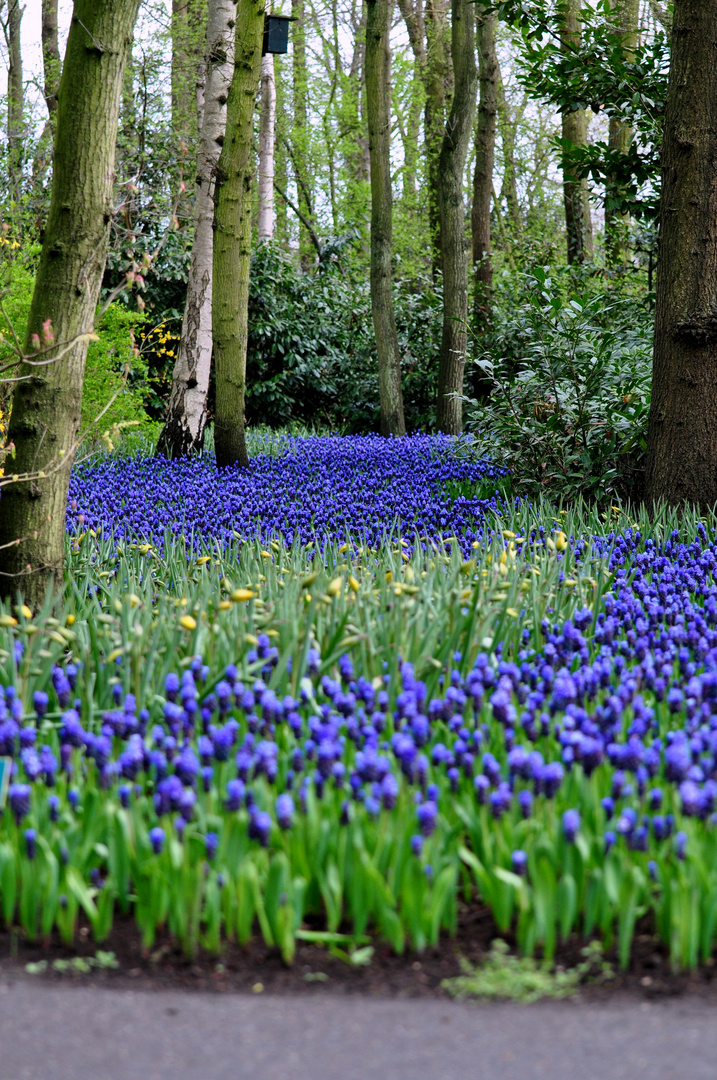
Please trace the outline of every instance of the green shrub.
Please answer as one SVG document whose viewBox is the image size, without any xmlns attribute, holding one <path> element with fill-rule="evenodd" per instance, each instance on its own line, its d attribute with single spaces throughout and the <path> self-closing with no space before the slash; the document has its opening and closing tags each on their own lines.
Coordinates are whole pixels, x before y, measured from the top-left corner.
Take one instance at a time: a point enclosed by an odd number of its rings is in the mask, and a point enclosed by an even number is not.
<svg viewBox="0 0 717 1080">
<path fill-rule="evenodd" d="M 582 495 L 602 500 L 620 497 L 640 498 L 650 396 L 651 332 L 647 310 L 635 300 L 604 292 L 572 294 L 559 275 L 540 268 L 523 277 L 522 292 L 498 314 L 498 329 L 503 332 L 504 353 L 495 360 L 485 353 L 476 360 L 476 370 L 489 380 L 490 392 L 484 400 L 466 399 L 466 428 L 477 436 L 480 453 L 510 468 L 514 492 L 534 496 L 544 491 L 562 499 Z"/>
<path fill-rule="evenodd" d="M 98 443 L 102 433 L 115 425 L 143 426 L 149 422 L 144 407 L 147 369 L 143 357 L 133 348 L 132 333 L 143 323 L 143 316 L 116 302 L 108 307 L 97 326 L 98 340 L 91 343 L 88 349 L 82 405 L 82 431 L 88 430 L 87 441 L 92 445 Z M 4 282 L 0 290 L 0 365 L 13 359 L 13 334 L 21 343 L 24 337 L 32 296 L 34 276 L 30 267 L 18 261 L 6 269 Z M 7 382 L 0 407 L 9 405 L 12 384 Z M 108 409 L 97 424 L 92 423 L 112 400 Z M 126 366 L 130 370 L 126 382 L 123 373 Z"/>
</svg>

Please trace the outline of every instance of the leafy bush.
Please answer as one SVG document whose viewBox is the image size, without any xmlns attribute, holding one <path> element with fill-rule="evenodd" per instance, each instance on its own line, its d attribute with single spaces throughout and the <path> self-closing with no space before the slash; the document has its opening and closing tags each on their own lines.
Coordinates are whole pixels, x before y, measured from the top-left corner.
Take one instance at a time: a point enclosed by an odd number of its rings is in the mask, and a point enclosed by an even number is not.
<svg viewBox="0 0 717 1080">
<path fill-rule="evenodd" d="M 476 359 L 477 370 L 490 378 L 490 395 L 483 401 L 467 398 L 466 428 L 477 435 L 480 453 L 510 467 L 515 492 L 532 496 L 546 490 L 559 497 L 583 495 L 603 500 L 620 496 L 639 497 L 649 409 L 651 341 L 647 311 L 634 300 L 604 293 L 572 295 L 547 269 L 539 268 L 524 280 L 524 290 L 509 314 L 503 314 L 503 332 L 508 354 L 494 360 L 485 354 Z"/>
<path fill-rule="evenodd" d="M 82 430 L 90 426 L 115 395 L 115 400 L 89 436 L 90 442 L 96 442 L 103 431 L 117 424 L 145 425 L 148 421 L 144 406 L 147 369 L 142 356 L 135 351 L 132 344 L 132 333 L 143 321 L 143 317 L 119 303 L 112 303 L 104 314 L 97 328 L 98 340 L 91 343 L 88 349 L 82 405 Z M 6 272 L 6 279 L 0 294 L 2 301 L 0 312 L 0 365 L 14 359 L 13 334 L 23 341 L 30 309 L 34 279 L 31 267 L 16 260 Z M 12 384 L 5 383 L 6 394 L 3 399 L 8 407 Z M 125 385 L 123 370 L 128 366 L 129 374 Z"/>
<path fill-rule="evenodd" d="M 276 427 L 296 421 L 322 424 L 352 432 L 377 430 L 379 414 L 378 378 L 368 281 L 353 278 L 346 269 L 341 246 L 327 256 L 315 271 L 307 274 L 275 246 L 263 245 L 253 255 L 251 268 L 247 368 L 247 417 L 250 424 L 263 423 Z M 401 354 L 406 419 L 409 430 L 430 428 L 435 414 L 435 385 L 440 328 L 440 294 L 427 282 L 396 286 L 394 299 Z"/>
</svg>

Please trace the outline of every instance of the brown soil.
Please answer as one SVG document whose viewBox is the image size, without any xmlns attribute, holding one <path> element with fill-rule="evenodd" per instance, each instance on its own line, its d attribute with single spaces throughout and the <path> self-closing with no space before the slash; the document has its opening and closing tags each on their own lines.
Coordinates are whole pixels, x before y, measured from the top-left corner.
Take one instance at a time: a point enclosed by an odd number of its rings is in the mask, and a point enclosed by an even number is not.
<svg viewBox="0 0 717 1080">
<path fill-rule="evenodd" d="M 98 948 L 116 954 L 118 969 L 96 969 L 86 975 L 51 970 L 53 960 L 95 956 L 98 947 L 92 940 L 87 926 L 81 926 L 75 949 L 68 949 L 54 936 L 49 943 L 29 942 L 17 931 L 0 930 L 0 971 L 5 978 L 26 975 L 26 964 L 47 960 L 47 973 L 35 977 L 67 983 L 87 982 L 120 988 L 209 990 L 219 992 L 266 992 L 282 994 L 352 993 L 403 998 L 447 996 L 441 981 L 461 973 L 460 956 L 475 964 L 480 962 L 498 933 L 488 909 L 472 906 L 461 909 L 456 939 L 443 938 L 437 948 L 398 956 L 379 943 L 368 966 L 354 967 L 320 947 L 298 942 L 295 960 L 290 968 L 283 963 L 278 952 L 255 941 L 246 949 L 227 943 L 219 957 L 201 951 L 190 961 L 166 938 L 160 938 L 149 955 L 145 953 L 131 918 L 118 916 L 108 939 Z M 717 1001 L 717 967 L 712 960 L 695 972 L 674 973 L 664 950 L 645 923 L 634 937 L 630 970 L 619 972 L 616 955 L 606 957 L 613 965 L 614 977 L 608 981 L 586 982 L 581 989 L 582 998 L 597 1000 L 627 993 L 643 999 L 688 994 Z M 559 948 L 557 962 L 567 968 L 581 963 L 584 942 L 575 936 Z"/>
</svg>

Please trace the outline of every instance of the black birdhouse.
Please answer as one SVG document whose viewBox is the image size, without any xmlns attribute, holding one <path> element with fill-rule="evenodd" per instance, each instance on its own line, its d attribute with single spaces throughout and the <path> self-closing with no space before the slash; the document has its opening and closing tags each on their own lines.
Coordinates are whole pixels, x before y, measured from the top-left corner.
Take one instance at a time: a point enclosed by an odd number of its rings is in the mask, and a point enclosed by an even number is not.
<svg viewBox="0 0 717 1080">
<path fill-rule="evenodd" d="M 289 23 L 297 20 L 288 16 L 268 14 L 265 18 L 262 55 L 271 54 L 286 54 L 288 50 Z"/>
</svg>

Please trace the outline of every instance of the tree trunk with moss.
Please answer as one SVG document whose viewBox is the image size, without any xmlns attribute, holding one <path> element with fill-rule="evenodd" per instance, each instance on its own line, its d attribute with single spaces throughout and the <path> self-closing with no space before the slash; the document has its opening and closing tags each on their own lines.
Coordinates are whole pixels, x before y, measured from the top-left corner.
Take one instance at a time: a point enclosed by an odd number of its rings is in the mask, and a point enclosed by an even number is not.
<svg viewBox="0 0 717 1080">
<path fill-rule="evenodd" d="M 371 240 L 370 287 L 379 376 L 380 424 L 382 434 L 403 435 L 405 431 L 400 364 L 400 354 L 393 307 L 391 262 L 392 254 L 392 195 L 390 165 L 390 58 L 389 35 L 393 0 L 368 0 L 367 11 L 365 74 L 370 163 L 371 203 Z"/>
<path fill-rule="evenodd" d="M 19 208 L 21 193 L 24 150 L 24 91 L 22 61 L 21 24 L 25 8 L 20 6 L 20 0 L 8 0 L 7 29 L 8 62 L 7 105 L 8 172 L 12 196 Z"/>
<path fill-rule="evenodd" d="M 443 277 L 443 326 L 438 378 L 437 428 L 448 434 L 458 434 L 462 429 L 462 404 L 461 399 L 467 342 L 468 304 L 468 270 L 463 183 L 467 154 L 474 124 L 478 75 L 475 60 L 475 8 L 472 0 L 453 0 L 452 19 L 452 57 L 455 86 L 451 108 L 443 138 L 439 162 L 438 189 L 442 243 Z"/>
<path fill-rule="evenodd" d="M 216 171 L 212 325 L 214 342 L 216 385 L 215 451 L 217 466 L 248 465 L 244 418 L 248 324 L 248 300 L 252 226 L 251 219 L 251 193 L 254 170 L 252 147 L 253 117 L 260 76 L 264 18 L 264 0 L 240 0 L 237 6 L 234 72 L 227 105 L 227 131 Z"/>
<path fill-rule="evenodd" d="M 106 256 L 112 212 L 115 151 L 120 96 L 139 0 L 75 0 L 58 98 L 57 129 L 50 208 L 34 287 L 24 346 L 26 356 L 53 361 L 41 366 L 20 364 L 7 440 L 15 445 L 15 456 L 5 469 L 32 478 L 5 486 L 0 503 L 0 594 L 12 598 L 20 590 L 30 604 L 40 603 L 49 585 L 61 585 L 63 563 L 67 491 L 81 415 L 82 391 L 88 336 L 92 332 Z M 50 329 L 55 341 L 50 347 Z"/>
<path fill-rule="evenodd" d="M 497 103 L 497 90 L 499 75 L 496 51 L 496 32 L 497 16 L 493 13 L 478 14 L 477 37 L 479 64 L 479 80 L 480 90 L 475 142 L 475 161 L 473 179 L 473 198 L 471 218 L 472 247 L 475 287 L 475 314 L 477 323 L 485 321 L 488 316 L 492 278 L 490 213 L 493 189 Z"/>
<path fill-rule="evenodd" d="M 659 257 L 658 263 L 653 372 L 646 469 L 646 496 L 649 502 L 662 501 L 699 505 L 704 512 L 712 511 L 717 502 L 717 252 L 717 187 L 714 180 L 717 151 L 717 24 L 713 0 L 676 0 L 672 28 L 672 54 L 664 120 Z"/>
<path fill-rule="evenodd" d="M 593 257 L 593 238 L 587 182 L 572 175 L 570 165 L 563 160 L 563 184 L 567 245 L 567 260 L 569 264 L 578 263 Z M 562 49 L 568 54 L 580 45 L 581 39 L 580 15 L 581 11 L 581 0 L 566 0 L 561 31 Z M 583 146 L 587 143 L 588 121 L 585 109 L 576 109 L 562 113 L 562 137 L 565 142 L 577 146 Z"/>
<path fill-rule="evenodd" d="M 180 342 L 173 373 L 172 387 L 166 420 L 158 444 L 158 451 L 170 458 L 178 458 L 201 448 L 203 443 L 212 354 L 212 273 L 214 230 L 214 178 L 226 126 L 227 99 L 233 71 L 236 6 L 233 0 L 209 0 L 207 16 L 206 68 L 203 114 L 196 174 L 196 195 L 194 207 L 194 235 Z"/>
</svg>

